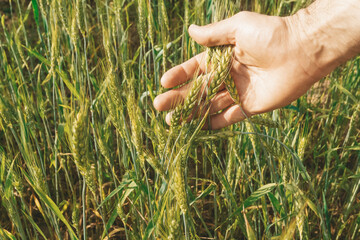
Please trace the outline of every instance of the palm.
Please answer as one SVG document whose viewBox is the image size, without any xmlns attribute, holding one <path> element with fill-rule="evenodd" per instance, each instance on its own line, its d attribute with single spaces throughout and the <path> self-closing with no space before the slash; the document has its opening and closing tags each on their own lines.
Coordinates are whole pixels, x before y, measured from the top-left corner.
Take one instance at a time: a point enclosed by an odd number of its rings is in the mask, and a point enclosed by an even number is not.
<svg viewBox="0 0 360 240">
<path fill-rule="evenodd" d="M 303 94 L 310 86 L 305 84 L 296 84 L 303 81 L 292 82 L 293 78 L 305 78 L 306 74 L 302 66 L 301 59 L 293 57 L 294 45 L 293 41 L 289 36 L 288 30 L 285 22 L 282 18 L 266 16 L 253 13 L 247 13 L 246 20 L 241 22 L 236 33 L 236 43 L 235 58 L 232 71 L 232 76 L 236 85 L 245 111 L 251 114 L 256 114 L 269 111 L 286 105 Z"/>
</svg>

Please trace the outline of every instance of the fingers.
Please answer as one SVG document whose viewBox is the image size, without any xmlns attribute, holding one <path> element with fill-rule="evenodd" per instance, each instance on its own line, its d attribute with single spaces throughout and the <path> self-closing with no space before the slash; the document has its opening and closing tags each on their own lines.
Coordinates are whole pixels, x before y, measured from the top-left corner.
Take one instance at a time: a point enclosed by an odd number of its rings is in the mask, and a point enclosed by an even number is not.
<svg viewBox="0 0 360 240">
<path fill-rule="evenodd" d="M 189 28 L 189 33 L 191 37 L 201 45 L 210 46 L 231 44 L 235 44 L 236 19 L 238 15 L 233 16 L 233 17 L 211 24 L 205 26 L 201 26 L 191 25 Z M 164 74 L 161 80 L 161 84 L 166 88 L 171 88 L 183 83 L 191 79 L 195 73 L 199 70 L 199 74 L 205 71 L 205 52 L 199 54 L 185 62 L 171 69 Z"/>
<path fill-rule="evenodd" d="M 215 95 L 215 96 L 211 101 L 210 109 L 209 114 L 213 114 L 228 107 L 234 103 L 234 101 L 231 97 L 231 96 L 227 90 L 223 90 Z"/>
<path fill-rule="evenodd" d="M 181 64 L 174 67 L 165 73 L 161 79 L 161 83 L 163 87 L 167 88 L 171 88 L 179 85 L 186 82 L 192 78 L 196 73 L 200 74 L 205 71 L 205 52 L 204 52 L 197 55 L 185 62 Z"/>
<path fill-rule="evenodd" d="M 190 90 L 194 81 L 191 82 L 179 88 L 171 90 L 157 96 L 154 100 L 153 104 L 155 108 L 159 111 L 166 111 L 172 109 L 173 109 L 179 104 L 183 102 L 189 93 Z M 204 75 L 203 82 L 199 94 L 202 99 L 206 97 L 207 93 L 207 88 L 209 85 L 211 81 L 211 76 L 209 75 Z M 223 90 L 226 86 L 222 83 L 219 87 L 219 91 Z"/>
<path fill-rule="evenodd" d="M 230 95 L 228 91 L 224 90 L 220 91 L 222 92 L 217 93 L 217 95 L 211 100 L 210 105 L 209 104 L 210 108 L 209 114 L 212 114 L 220 111 L 228 107 L 234 103 L 234 102 Z M 190 121 L 193 117 L 197 117 L 202 116 L 206 113 L 207 110 L 202 103 L 199 105 L 194 107 L 194 109 L 192 115 L 186 120 Z M 171 123 L 172 112 L 169 112 L 166 116 L 166 121 L 169 126 Z"/>
<path fill-rule="evenodd" d="M 241 109 L 240 105 L 233 105 L 222 112 L 218 114 L 214 115 L 210 117 L 210 125 L 212 126 L 209 128 L 215 130 L 220 129 L 226 127 L 243 120 L 246 118 Z"/>
<path fill-rule="evenodd" d="M 242 111 L 240 107 L 240 105 L 233 105 L 228 108 L 220 113 L 210 116 L 210 122 L 209 122 L 211 127 L 208 126 L 208 122 L 207 121 L 203 129 L 208 129 L 217 130 L 226 127 L 243 120 L 246 118 Z M 171 118 L 172 112 L 171 112 L 166 115 L 166 122 L 169 126 L 171 123 Z M 250 115 L 247 116 L 250 117 Z"/>
<path fill-rule="evenodd" d="M 192 84 L 187 84 L 177 89 L 173 89 L 157 96 L 154 100 L 153 103 L 154 107 L 159 111 L 166 111 L 174 108 L 185 99 L 186 95 L 187 95 Z"/>
<path fill-rule="evenodd" d="M 234 45 L 235 43 L 235 33 L 237 24 L 236 21 L 237 15 L 224 20 L 204 26 L 191 25 L 188 30 L 191 37 L 198 43 L 205 46 L 214 46 L 231 44 Z"/>
<path fill-rule="evenodd" d="M 167 111 L 173 109 L 179 104 L 180 104 L 184 101 L 187 96 L 192 85 L 192 83 L 189 83 L 179 88 L 171 90 L 157 96 L 154 100 L 153 104 L 156 110 L 161 111 Z M 204 98 L 206 97 L 206 86 L 209 83 L 205 82 L 204 82 L 202 87 L 199 93 L 199 97 Z M 224 84 L 222 84 L 219 88 L 219 90 L 221 90 L 225 88 Z"/>
</svg>

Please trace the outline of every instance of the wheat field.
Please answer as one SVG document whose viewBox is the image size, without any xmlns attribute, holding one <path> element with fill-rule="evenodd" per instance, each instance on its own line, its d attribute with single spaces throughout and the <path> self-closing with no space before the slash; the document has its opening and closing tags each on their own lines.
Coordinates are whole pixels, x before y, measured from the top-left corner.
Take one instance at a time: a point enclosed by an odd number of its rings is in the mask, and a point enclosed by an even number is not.
<svg viewBox="0 0 360 240">
<path fill-rule="evenodd" d="M 360 56 L 352 59 L 315 85 L 308 93 L 286 107 L 253 117 L 221 130 L 201 130 L 210 115 L 206 107 L 198 104 L 198 95 L 202 92 L 201 85 L 209 75 L 212 79 L 205 102 L 210 101 L 223 82 L 236 101 L 236 93 L 228 76 L 232 48 L 228 46 L 207 49 L 195 43 L 189 36 L 187 30 L 190 24 L 204 25 L 245 10 L 271 15 L 288 16 L 312 2 L 307 0 L 182 0 L 90 0 L 0 0 L 0 239 L 266 239 L 360 239 Z M 167 70 L 203 51 L 207 51 L 210 66 L 208 74 L 193 79 L 191 90 L 184 103 L 175 109 L 170 128 L 165 121 L 166 113 L 155 111 L 152 102 L 157 95 L 166 91 L 160 84 L 160 78 Z M 196 108 L 204 114 L 185 122 Z"/>
</svg>

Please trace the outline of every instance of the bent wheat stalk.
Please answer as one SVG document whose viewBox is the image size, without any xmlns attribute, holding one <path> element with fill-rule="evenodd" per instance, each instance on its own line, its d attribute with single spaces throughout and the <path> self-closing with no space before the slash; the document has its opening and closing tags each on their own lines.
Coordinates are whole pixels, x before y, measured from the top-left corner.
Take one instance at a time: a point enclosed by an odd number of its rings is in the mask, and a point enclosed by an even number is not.
<svg viewBox="0 0 360 240">
<path fill-rule="evenodd" d="M 229 73 L 232 62 L 233 46 L 221 46 L 219 47 L 208 48 L 206 52 L 206 70 L 203 75 L 196 76 L 193 80 L 188 94 L 183 103 L 178 105 L 172 113 L 171 126 L 171 132 L 176 139 L 177 139 L 174 144 L 175 151 L 173 160 L 174 164 L 173 179 L 173 191 L 179 208 L 184 216 L 188 211 L 188 204 L 187 202 L 185 168 L 187 158 L 187 154 L 194 139 L 204 124 L 206 117 L 209 113 L 208 108 L 212 100 L 218 92 L 222 84 L 232 81 Z M 187 121 L 190 115 L 203 105 L 207 108 L 207 114 L 199 121 L 192 121 L 188 123 Z M 206 97 L 203 96 L 205 89 L 207 93 Z M 204 98 L 204 105 L 200 104 Z M 229 88 L 234 88 L 234 83 Z"/>
</svg>

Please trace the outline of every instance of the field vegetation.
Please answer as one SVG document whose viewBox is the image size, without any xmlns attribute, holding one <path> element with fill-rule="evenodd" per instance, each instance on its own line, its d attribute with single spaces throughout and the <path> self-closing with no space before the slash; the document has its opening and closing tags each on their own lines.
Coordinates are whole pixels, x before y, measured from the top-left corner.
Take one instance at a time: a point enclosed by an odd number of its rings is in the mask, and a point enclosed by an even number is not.
<svg viewBox="0 0 360 240">
<path fill-rule="evenodd" d="M 191 23 L 204 25 L 245 10 L 271 15 L 288 16 L 311 3 L 306 0 L 228 0 L 224 1 L 204 0 L 93 0 L 14 0 L 0 2 L 1 25 L 0 32 L 0 239 L 356 239 L 360 239 L 360 58 L 356 57 L 337 69 L 317 84 L 305 95 L 290 105 L 272 112 L 249 118 L 242 122 L 221 130 L 200 130 L 209 117 L 206 104 L 199 108 L 197 101 L 201 83 L 210 75 L 213 80 L 208 90 L 208 102 L 223 81 L 232 90 L 228 72 L 231 61 L 231 47 L 227 46 L 206 49 L 192 41 L 186 30 Z M 164 71 L 203 51 L 207 51 L 209 68 L 208 75 L 195 78 L 188 98 L 174 113 L 171 128 L 165 122 L 165 113 L 155 111 L 152 103 L 157 94 L 167 91 L 159 84 Z M 185 122 L 196 106 L 203 113 L 202 117 Z"/>
</svg>

